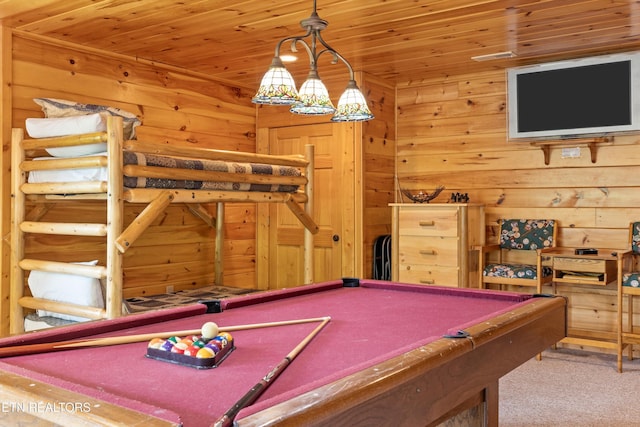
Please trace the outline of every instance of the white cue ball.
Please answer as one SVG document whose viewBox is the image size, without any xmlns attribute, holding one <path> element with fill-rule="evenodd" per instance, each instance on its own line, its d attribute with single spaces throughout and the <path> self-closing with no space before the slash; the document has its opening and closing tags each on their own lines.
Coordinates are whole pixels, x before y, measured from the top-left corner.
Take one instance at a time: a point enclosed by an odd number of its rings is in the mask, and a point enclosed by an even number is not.
<svg viewBox="0 0 640 427">
<path fill-rule="evenodd" d="M 216 323 L 212 322 L 206 322 L 201 329 L 202 337 L 206 339 L 212 339 L 218 335 L 219 329 L 218 325 Z"/>
</svg>

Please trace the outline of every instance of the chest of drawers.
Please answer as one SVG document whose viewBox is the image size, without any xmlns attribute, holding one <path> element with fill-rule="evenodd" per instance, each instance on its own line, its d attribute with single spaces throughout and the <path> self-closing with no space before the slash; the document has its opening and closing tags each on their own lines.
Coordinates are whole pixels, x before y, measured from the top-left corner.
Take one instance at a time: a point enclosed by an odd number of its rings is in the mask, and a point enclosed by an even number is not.
<svg viewBox="0 0 640 427">
<path fill-rule="evenodd" d="M 483 205 L 448 203 L 446 204 L 391 204 L 392 212 L 392 280 L 402 282 L 457 287 L 477 287 L 477 264 L 476 257 L 469 257 L 470 246 L 483 244 L 485 232 L 484 209 Z"/>
</svg>

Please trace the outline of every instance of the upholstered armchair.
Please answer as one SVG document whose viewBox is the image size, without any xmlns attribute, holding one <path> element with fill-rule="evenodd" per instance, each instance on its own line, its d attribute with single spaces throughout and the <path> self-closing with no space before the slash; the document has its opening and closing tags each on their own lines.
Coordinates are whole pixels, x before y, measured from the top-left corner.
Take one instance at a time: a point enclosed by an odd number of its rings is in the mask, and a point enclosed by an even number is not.
<svg viewBox="0 0 640 427">
<path fill-rule="evenodd" d="M 631 361 L 633 357 L 633 344 L 640 344 L 640 331 L 634 331 L 634 298 L 640 295 L 640 222 L 632 222 L 629 227 L 629 249 L 618 257 L 618 271 L 622 273 L 618 275 L 618 328 L 620 348 L 628 346 L 628 357 Z M 627 299 L 626 316 L 627 319 L 626 326 L 623 326 L 623 317 L 624 311 L 623 304 L 625 295 Z M 621 355 L 619 355 L 619 362 L 621 362 Z"/>
<path fill-rule="evenodd" d="M 556 246 L 557 226 L 556 221 L 551 219 L 500 219 L 499 243 L 478 247 L 479 259 L 479 284 L 481 288 L 486 288 L 488 284 L 505 285 L 535 287 L 537 293 L 541 293 L 543 285 L 551 283 L 553 279 L 552 268 L 544 263 L 543 253 Z"/>
</svg>

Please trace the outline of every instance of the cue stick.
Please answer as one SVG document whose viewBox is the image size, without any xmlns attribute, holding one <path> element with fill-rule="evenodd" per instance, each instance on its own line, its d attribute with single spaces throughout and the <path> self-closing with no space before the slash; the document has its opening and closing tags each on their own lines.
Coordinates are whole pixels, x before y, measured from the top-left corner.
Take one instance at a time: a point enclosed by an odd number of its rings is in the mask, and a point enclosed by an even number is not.
<svg viewBox="0 0 640 427">
<path fill-rule="evenodd" d="M 174 336 L 196 335 L 200 334 L 202 329 L 149 333 L 125 336 L 119 336 L 79 340 L 62 341 L 36 344 L 17 345 L 13 346 L 0 348 L 0 358 L 57 351 L 78 348 L 104 346 L 124 344 L 147 341 L 153 338 L 166 338 Z M 310 318 L 271 322 L 260 323 L 223 327 L 219 327 L 219 332 L 231 332 L 241 330 L 254 329 L 299 324 L 323 321 L 325 317 L 319 318 Z"/>
<path fill-rule="evenodd" d="M 326 316 L 319 325 L 306 337 L 276 366 L 269 372 L 240 399 L 221 417 L 211 427 L 227 427 L 232 426 L 234 419 L 240 410 L 254 403 L 260 396 L 307 345 L 324 327 L 332 318 Z"/>
</svg>

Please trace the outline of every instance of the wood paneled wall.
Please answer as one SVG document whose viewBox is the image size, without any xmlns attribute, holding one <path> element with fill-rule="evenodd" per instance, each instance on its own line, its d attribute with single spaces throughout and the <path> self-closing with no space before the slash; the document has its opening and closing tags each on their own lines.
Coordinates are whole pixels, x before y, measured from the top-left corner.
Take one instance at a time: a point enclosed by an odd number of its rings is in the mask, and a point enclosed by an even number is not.
<svg viewBox="0 0 640 427">
<path fill-rule="evenodd" d="M 133 59 L 56 43 L 19 34 L 13 34 L 11 66 L 12 81 L 10 85 L 11 111 L 2 113 L 5 121 L 12 120 L 10 126 L 23 128 L 26 117 L 44 117 L 39 108 L 31 99 L 37 97 L 50 97 L 117 107 L 137 114 L 143 124 L 138 136 L 163 141 L 176 138 L 177 143 L 237 151 L 255 152 L 256 109 L 250 100 L 253 93 L 244 88 L 213 81 L 205 76 Z M 185 206 L 175 205 L 162 215 L 126 255 L 124 260 L 125 296 L 163 293 L 168 289 L 178 290 L 212 284 L 214 277 L 214 230 L 194 215 Z M 255 204 L 227 204 L 225 212 L 224 285 L 251 288 L 255 282 Z M 42 241 L 62 249 L 60 257 L 69 260 L 104 259 L 100 243 L 66 237 L 55 239 L 50 236 L 29 236 L 27 253 L 47 250 Z M 61 216 L 77 215 L 76 221 L 95 221 L 104 216 L 103 209 L 88 202 L 72 208 L 52 207 L 47 216 L 51 219 Z M 10 217 L 8 183 L 3 182 L 2 207 L 3 218 Z M 145 206 L 127 205 L 125 215 L 130 219 Z M 4 133 L 3 150 L 8 154 L 10 142 Z M 9 272 L 3 264 L 3 290 Z M 208 210 L 215 217 L 215 206 L 208 206 Z M 3 173 L 3 180 L 10 175 Z"/>
<path fill-rule="evenodd" d="M 11 153 L 7 145 L 11 137 L 11 119 L 12 113 L 10 92 L 12 84 L 12 74 L 11 70 L 12 60 L 12 34 L 10 29 L 0 26 L 0 80 L 1 84 L 0 89 L 1 100 L 0 107 L 0 127 L 3 149 L 0 158 L 0 210 L 2 214 L 0 222 L 0 234 L 2 238 L 0 245 L 0 336 L 6 335 L 9 331 L 10 312 L 9 307 L 9 280 L 11 249 L 9 231 L 11 227 L 10 200 Z"/>
<path fill-rule="evenodd" d="M 397 88 L 398 116 L 397 166 L 399 185 L 405 188 L 430 190 L 441 184 L 447 188 L 435 201 L 446 202 L 453 192 L 468 193 L 471 201 L 486 204 L 487 242 L 496 242 L 497 220 L 505 217 L 528 218 L 555 218 L 559 223 L 558 246 L 601 248 L 605 250 L 628 247 L 628 223 L 640 219 L 640 135 L 616 136 L 613 143 L 597 146 L 597 163 L 592 163 L 588 147 L 581 146 L 579 158 L 563 158 L 561 148 L 553 148 L 550 153 L 549 166 L 545 164 L 542 150 L 526 142 L 507 141 L 506 128 L 506 83 L 504 70 L 479 74 L 449 76 L 445 78 L 406 83 Z M 576 287 L 559 289 L 570 296 L 572 326 L 607 331 L 614 326 L 616 303 L 613 289 L 603 289 L 590 293 Z"/>
<path fill-rule="evenodd" d="M 252 152 L 256 151 L 256 108 L 250 101 L 254 90 L 211 80 L 206 76 L 153 63 L 5 30 L 4 64 L 10 64 L 10 71 L 3 76 L 4 90 L 10 101 L 4 114 L 4 145 L 2 208 L 3 218 L 10 218 L 10 200 L 8 160 L 10 127 L 24 127 L 25 118 L 44 116 L 32 98 L 46 97 L 113 106 L 137 114 L 143 125 L 138 131 L 138 137 L 205 147 Z M 124 259 L 125 297 L 163 293 L 169 289 L 177 290 L 213 284 L 214 275 L 214 230 L 190 212 L 188 207 L 175 205 L 154 223 L 126 254 Z M 357 265 L 352 274 L 371 277 L 372 242 L 378 235 L 390 233 L 390 212 L 386 205 L 394 200 L 395 146 L 395 87 L 372 77 L 361 78 L 361 88 L 368 98 L 377 120 L 359 125 L 357 136 L 362 142 L 361 173 L 357 176 L 361 209 L 357 214 L 357 229 L 353 221 L 350 226 L 359 242 L 349 265 Z M 251 288 L 256 284 L 255 256 L 256 204 L 227 204 L 225 210 L 224 285 Z M 103 260 L 103 242 L 99 239 L 31 235 L 27 240 L 27 253 L 35 257 L 54 246 L 62 250 L 56 256 L 65 261 Z M 105 215 L 100 206 L 89 202 L 71 202 L 74 208 L 50 205 L 46 220 L 54 221 L 73 213 L 77 221 L 98 222 Z M 265 119 L 271 127 L 312 123 L 314 119 L 279 114 Z M 1 299 L 4 303 L 0 309 L 3 321 L 7 316 L 9 259 L 3 256 Z M 130 221 L 143 206 L 126 205 L 125 215 Z M 339 94 L 344 88 L 344 81 L 334 88 L 329 81 L 330 89 Z M 208 206 L 209 213 L 215 215 L 215 206 Z"/>
<path fill-rule="evenodd" d="M 366 95 L 375 118 L 364 125 L 362 141 L 363 161 L 363 210 L 362 214 L 364 250 L 364 269 L 362 277 L 372 278 L 373 254 L 373 245 L 376 238 L 381 235 L 391 234 L 391 211 L 387 204 L 394 203 L 396 138 L 396 98 L 395 87 L 391 87 L 386 82 L 369 77 L 365 83 Z"/>
</svg>

